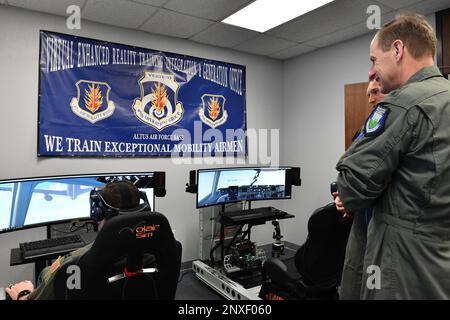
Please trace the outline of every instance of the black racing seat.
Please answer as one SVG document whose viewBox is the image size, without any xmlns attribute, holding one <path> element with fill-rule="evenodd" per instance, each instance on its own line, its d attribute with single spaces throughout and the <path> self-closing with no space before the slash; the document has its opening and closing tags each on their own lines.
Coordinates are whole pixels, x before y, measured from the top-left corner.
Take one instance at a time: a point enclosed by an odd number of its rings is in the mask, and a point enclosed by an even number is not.
<svg viewBox="0 0 450 320">
<path fill-rule="evenodd" d="M 55 276 L 55 287 L 57 299 L 126 299 L 173 300 L 175 296 L 181 264 L 181 244 L 175 240 L 172 230 L 166 217 L 160 213 L 147 211 L 142 211 L 117 216 L 110 219 L 99 232 L 97 237 L 90 250 L 75 263 L 80 268 L 81 282 L 80 289 L 68 289 L 66 283 L 68 278 L 67 265 L 58 270 Z M 147 273 L 142 272 L 143 267 L 145 272 L 151 269 L 158 271 Z M 115 277 L 117 281 L 111 282 L 107 280 Z"/>
<path fill-rule="evenodd" d="M 352 223 L 352 219 L 344 219 L 336 209 L 334 202 L 315 210 L 308 221 L 308 236 L 306 241 L 297 251 L 294 258 L 294 263 L 289 267 L 279 259 L 273 258 L 265 261 L 264 268 L 263 284 L 260 293 L 260 297 L 267 300 L 282 299 L 338 299 L 337 289 L 340 284 L 347 242 Z"/>
</svg>

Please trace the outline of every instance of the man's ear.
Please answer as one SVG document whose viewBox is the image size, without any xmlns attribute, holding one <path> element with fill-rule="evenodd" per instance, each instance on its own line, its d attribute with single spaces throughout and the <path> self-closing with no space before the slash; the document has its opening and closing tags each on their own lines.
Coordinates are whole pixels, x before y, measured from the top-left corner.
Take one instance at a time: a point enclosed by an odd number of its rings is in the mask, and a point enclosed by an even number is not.
<svg viewBox="0 0 450 320">
<path fill-rule="evenodd" d="M 401 60 L 403 56 L 404 52 L 404 45 L 402 41 L 397 39 L 392 44 L 393 51 L 394 57 L 397 62 Z"/>
</svg>

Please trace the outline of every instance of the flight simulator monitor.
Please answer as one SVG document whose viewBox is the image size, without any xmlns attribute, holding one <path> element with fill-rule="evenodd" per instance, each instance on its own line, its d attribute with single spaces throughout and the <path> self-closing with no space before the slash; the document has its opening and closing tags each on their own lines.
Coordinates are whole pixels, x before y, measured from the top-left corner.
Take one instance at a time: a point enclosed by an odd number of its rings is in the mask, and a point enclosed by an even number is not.
<svg viewBox="0 0 450 320">
<path fill-rule="evenodd" d="M 48 225 L 58 222 L 65 222 L 73 220 L 90 219 L 90 205 L 89 198 L 91 190 L 96 187 L 102 187 L 110 180 L 128 180 L 133 182 L 140 190 L 145 192 L 152 210 L 154 210 L 155 181 L 162 172 L 147 173 L 120 173 L 93 175 L 61 176 L 32 178 L 16 180 L 6 180 L 0 181 L 0 233 L 20 229 Z"/>
<path fill-rule="evenodd" d="M 279 199 L 291 199 L 291 186 L 289 182 L 289 168 L 246 168 L 201 169 L 197 171 L 197 208 L 242 201 L 268 200 Z"/>
</svg>

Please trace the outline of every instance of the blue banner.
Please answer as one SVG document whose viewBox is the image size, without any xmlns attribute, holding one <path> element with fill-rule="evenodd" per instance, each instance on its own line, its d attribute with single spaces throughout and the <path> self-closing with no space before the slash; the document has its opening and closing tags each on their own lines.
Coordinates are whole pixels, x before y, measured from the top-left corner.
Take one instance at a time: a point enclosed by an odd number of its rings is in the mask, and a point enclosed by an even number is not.
<svg viewBox="0 0 450 320">
<path fill-rule="evenodd" d="M 45 31 L 41 31 L 40 40 L 39 128 L 38 156 L 187 156 L 200 155 L 204 156 L 247 155 L 246 138 L 245 66 L 101 41 Z"/>
</svg>

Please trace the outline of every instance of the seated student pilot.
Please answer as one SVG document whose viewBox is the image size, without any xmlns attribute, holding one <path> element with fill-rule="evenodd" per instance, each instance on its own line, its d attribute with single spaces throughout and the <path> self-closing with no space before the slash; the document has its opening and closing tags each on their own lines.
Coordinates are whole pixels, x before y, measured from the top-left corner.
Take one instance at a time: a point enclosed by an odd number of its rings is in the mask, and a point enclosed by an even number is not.
<svg viewBox="0 0 450 320">
<path fill-rule="evenodd" d="M 50 266 L 42 270 L 39 276 L 36 289 L 32 282 L 27 280 L 11 285 L 5 289 L 6 293 L 14 300 L 55 299 L 54 278 L 56 272 L 61 266 L 73 263 L 90 250 L 92 243 L 61 257 L 60 257 Z M 111 207 L 122 209 L 132 209 L 138 207 L 140 199 L 138 188 L 132 183 L 128 181 L 121 181 L 117 182 L 108 182 L 100 193 L 104 201 Z M 129 196 L 127 199 L 122 199 L 121 195 L 120 188 L 126 188 L 130 192 L 127 192 Z M 99 232 L 108 220 L 105 216 L 99 223 Z M 150 261 L 146 258 L 146 264 Z"/>
</svg>

